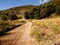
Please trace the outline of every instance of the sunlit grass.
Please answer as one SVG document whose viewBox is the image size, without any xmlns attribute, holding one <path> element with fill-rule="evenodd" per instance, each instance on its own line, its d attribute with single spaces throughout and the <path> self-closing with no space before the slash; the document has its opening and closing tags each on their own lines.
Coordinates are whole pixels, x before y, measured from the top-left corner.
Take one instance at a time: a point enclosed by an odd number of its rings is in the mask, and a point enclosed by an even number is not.
<svg viewBox="0 0 60 45">
<path fill-rule="evenodd" d="M 42 19 L 42 20 L 32 20 L 33 25 L 32 25 L 31 36 L 33 39 L 35 39 L 35 41 L 37 41 L 39 42 L 42 43 L 42 42 L 45 43 L 47 45 L 47 41 L 49 41 L 48 43 L 50 44 L 51 43 L 51 45 L 59 44 L 60 41 L 60 18 L 54 18 L 54 19 Z M 58 36 L 58 37 L 57 37 Z M 51 42 L 50 42 L 51 41 Z"/>
</svg>

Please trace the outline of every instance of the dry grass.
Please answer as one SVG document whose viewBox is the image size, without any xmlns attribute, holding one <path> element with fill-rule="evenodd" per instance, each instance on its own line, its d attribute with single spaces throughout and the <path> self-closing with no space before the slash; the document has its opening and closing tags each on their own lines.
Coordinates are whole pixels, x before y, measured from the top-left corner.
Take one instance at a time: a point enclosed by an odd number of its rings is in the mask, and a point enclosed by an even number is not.
<svg viewBox="0 0 60 45">
<path fill-rule="evenodd" d="M 32 24 L 32 29 L 31 32 L 32 30 L 31 35 L 32 39 L 34 39 L 34 40 L 39 42 L 40 44 L 41 45 L 60 45 L 60 18 L 55 18 L 51 19 L 47 19 L 37 20 L 32 20 L 33 26 Z"/>
</svg>

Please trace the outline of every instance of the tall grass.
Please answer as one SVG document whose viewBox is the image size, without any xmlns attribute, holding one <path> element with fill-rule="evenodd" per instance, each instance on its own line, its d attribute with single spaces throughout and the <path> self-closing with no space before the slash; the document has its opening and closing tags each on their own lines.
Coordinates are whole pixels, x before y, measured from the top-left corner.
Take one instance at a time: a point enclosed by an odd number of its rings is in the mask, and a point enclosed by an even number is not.
<svg viewBox="0 0 60 45">
<path fill-rule="evenodd" d="M 53 19 L 46 19 L 38 20 L 34 20 L 32 21 L 33 25 L 32 24 L 31 36 L 33 40 L 34 38 L 36 42 L 37 41 L 42 45 L 54 45 L 59 44 L 60 40 L 60 18 L 55 18 Z M 43 44 L 44 43 L 46 44 Z"/>
</svg>

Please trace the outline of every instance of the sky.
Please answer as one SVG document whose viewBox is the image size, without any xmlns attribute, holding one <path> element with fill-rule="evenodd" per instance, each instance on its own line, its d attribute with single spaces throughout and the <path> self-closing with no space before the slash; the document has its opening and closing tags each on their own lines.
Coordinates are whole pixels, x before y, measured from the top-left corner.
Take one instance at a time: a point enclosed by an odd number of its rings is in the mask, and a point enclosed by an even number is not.
<svg viewBox="0 0 60 45">
<path fill-rule="evenodd" d="M 42 4 L 46 2 L 48 2 L 48 0 L 0 0 L 0 10 L 4 10 L 7 9 L 18 6 L 29 5 L 38 5 Z"/>
</svg>

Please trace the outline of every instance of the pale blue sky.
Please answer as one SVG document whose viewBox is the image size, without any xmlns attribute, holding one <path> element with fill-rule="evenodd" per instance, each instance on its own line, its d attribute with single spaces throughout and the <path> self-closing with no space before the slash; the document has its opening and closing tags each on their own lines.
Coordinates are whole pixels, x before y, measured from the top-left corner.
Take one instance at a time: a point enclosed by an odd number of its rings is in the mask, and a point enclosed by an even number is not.
<svg viewBox="0 0 60 45">
<path fill-rule="evenodd" d="M 48 2 L 48 0 L 0 0 L 0 10 L 4 10 L 10 8 L 18 6 L 27 5 L 39 5 L 43 3 Z"/>
</svg>

